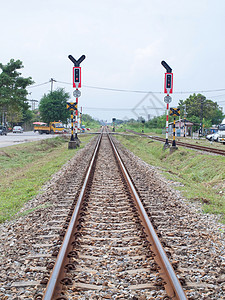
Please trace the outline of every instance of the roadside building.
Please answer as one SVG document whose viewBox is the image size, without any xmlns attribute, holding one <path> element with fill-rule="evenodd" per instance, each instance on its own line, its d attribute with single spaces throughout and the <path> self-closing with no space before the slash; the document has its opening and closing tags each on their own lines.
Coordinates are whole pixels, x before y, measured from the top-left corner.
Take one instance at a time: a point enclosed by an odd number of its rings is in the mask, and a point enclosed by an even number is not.
<svg viewBox="0 0 225 300">
<path fill-rule="evenodd" d="M 191 137 L 193 132 L 192 128 L 194 124 L 194 123 L 188 120 L 180 119 L 175 121 L 175 135 L 179 137 L 179 136 L 183 137 L 184 135 L 184 128 L 185 130 L 185 136 Z M 173 135 L 173 122 L 172 122 L 170 123 L 169 124 L 169 135 Z"/>
</svg>

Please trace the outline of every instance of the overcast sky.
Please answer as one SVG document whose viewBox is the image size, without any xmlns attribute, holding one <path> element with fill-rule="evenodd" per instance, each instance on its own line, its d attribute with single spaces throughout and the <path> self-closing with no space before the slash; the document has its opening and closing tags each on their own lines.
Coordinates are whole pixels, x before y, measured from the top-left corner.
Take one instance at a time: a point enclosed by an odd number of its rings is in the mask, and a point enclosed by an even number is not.
<svg viewBox="0 0 225 300">
<path fill-rule="evenodd" d="M 211 92 L 202 92 L 207 98 L 217 102 L 225 111 L 225 33 L 225 0 L 219 0 L 184 0 L 63 0 L 13 0 L 7 1 L 1 0 L 0 36 L 1 36 L 0 63 L 7 64 L 11 58 L 22 60 L 24 67 L 21 74 L 25 77 L 31 76 L 35 82 L 34 86 L 29 88 L 29 99 L 40 100 L 44 93 L 48 93 L 51 86 L 49 80 L 53 77 L 56 81 L 53 86 L 54 90 L 60 87 L 70 93 L 72 101 L 72 72 L 73 64 L 68 58 L 69 53 L 77 59 L 83 54 L 87 57 L 82 63 L 82 87 L 78 105 L 83 107 L 83 112 L 97 118 L 110 121 L 113 117 L 123 119 L 134 117 L 141 114 L 146 120 L 148 115 L 152 116 L 163 113 L 165 107 L 163 90 L 165 69 L 161 66 L 161 61 L 165 60 L 172 68 L 174 76 L 174 92 L 172 96 L 173 100 L 170 106 L 175 108 L 180 98 L 184 100 L 194 91 L 201 91 L 214 90 Z M 127 91 L 115 91 L 106 89 L 125 90 Z M 47 84 L 35 86 L 47 82 Z M 154 93 L 148 95 L 148 91 Z"/>
</svg>

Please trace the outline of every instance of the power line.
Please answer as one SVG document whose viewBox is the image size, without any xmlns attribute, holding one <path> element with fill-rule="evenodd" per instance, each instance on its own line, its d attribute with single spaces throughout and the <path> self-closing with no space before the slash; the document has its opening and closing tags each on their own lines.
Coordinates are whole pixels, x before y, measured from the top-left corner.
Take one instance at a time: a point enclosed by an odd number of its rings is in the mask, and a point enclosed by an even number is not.
<svg viewBox="0 0 225 300">
<path fill-rule="evenodd" d="M 225 95 L 225 94 L 219 94 L 221 95 L 212 96 L 210 96 L 214 98 L 219 97 L 224 97 Z"/>
<path fill-rule="evenodd" d="M 41 86 L 49 83 L 49 80 L 48 82 L 40 83 L 42 84 L 32 85 L 27 88 L 33 88 Z"/>
<path fill-rule="evenodd" d="M 164 94 L 164 92 L 157 91 L 153 91 L 135 90 L 121 89 L 113 88 L 101 87 L 95 86 L 83 85 L 83 87 L 94 89 L 98 89 L 103 90 L 120 92 L 137 93 L 142 93 L 146 94 L 149 93 L 160 94 Z M 225 88 L 221 88 L 223 89 L 205 90 L 186 91 L 183 91 L 173 92 L 173 94 L 182 94 L 201 93 L 207 93 L 214 92 L 225 91 Z M 54 80 L 54 81 L 59 83 L 68 85 L 72 85 L 72 83 L 65 82 L 61 81 Z M 38 85 L 36 85 L 30 86 L 29 88 L 37 87 L 49 83 L 49 81 Z"/>
<path fill-rule="evenodd" d="M 131 111 L 135 110 L 136 112 L 136 110 L 143 111 L 143 108 L 134 108 L 136 109 L 132 108 L 108 108 L 92 107 L 85 107 L 83 106 L 84 109 L 91 110 L 95 110 L 110 111 L 126 111 L 130 110 Z M 154 109 L 163 110 L 164 112 L 165 108 L 160 107 L 160 108 L 155 107 L 149 108 L 151 107 L 145 107 L 148 109 L 152 109 L 156 110 Z"/>
<path fill-rule="evenodd" d="M 123 92 L 136 93 L 142 93 L 146 94 L 148 93 L 163 94 L 163 92 L 154 92 L 148 91 L 132 90 L 120 89 L 110 88 L 98 87 L 83 85 L 83 86 L 88 88 L 97 89 L 111 91 Z"/>
<path fill-rule="evenodd" d="M 182 92 L 184 91 L 176 92 L 172 92 L 178 94 L 195 93 L 203 93 L 214 92 L 225 91 L 225 88 L 221 89 L 209 90 L 195 91 L 188 91 Z"/>
<path fill-rule="evenodd" d="M 164 92 L 154 91 L 133 90 L 121 89 L 112 88 L 100 87 L 95 86 L 83 85 L 83 87 L 85 87 L 95 89 L 107 90 L 114 91 L 123 92 L 140 93 L 150 93 L 160 94 L 164 94 Z M 207 90 L 197 91 L 187 91 L 173 92 L 173 94 L 182 94 L 199 93 L 205 93 L 212 92 L 225 91 L 225 87 L 224 89 Z M 73 85 L 71 83 L 58 81 L 56 82 L 69 85 Z"/>
<path fill-rule="evenodd" d="M 99 87 L 95 86 L 83 85 L 85 87 L 95 89 L 107 90 L 114 91 L 124 92 L 141 93 L 149 93 L 151 92 L 157 94 L 164 94 L 164 92 L 154 91 L 147 91 L 135 90 L 119 89 L 113 88 Z M 174 94 L 178 94 L 201 93 L 212 92 L 225 91 L 225 87 L 224 89 L 207 90 L 197 91 L 187 91 L 173 92 Z M 56 82 L 64 84 L 72 85 L 71 83 L 58 81 Z"/>
</svg>

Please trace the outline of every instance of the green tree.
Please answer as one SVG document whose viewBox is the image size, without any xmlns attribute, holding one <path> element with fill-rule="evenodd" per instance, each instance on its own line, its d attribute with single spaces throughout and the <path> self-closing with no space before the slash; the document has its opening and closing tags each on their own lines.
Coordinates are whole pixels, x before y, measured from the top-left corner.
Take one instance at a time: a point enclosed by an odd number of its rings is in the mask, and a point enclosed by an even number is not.
<svg viewBox="0 0 225 300">
<path fill-rule="evenodd" d="M 86 128 L 90 127 L 93 128 L 98 128 L 100 126 L 100 122 L 93 119 L 90 115 L 86 114 L 82 114 L 82 124 L 85 125 Z"/>
<path fill-rule="evenodd" d="M 24 112 L 23 110 L 23 122 L 28 123 L 32 123 L 30 122 L 34 119 L 34 115 L 35 115 L 33 111 L 29 110 L 25 110 Z"/>
<path fill-rule="evenodd" d="M 181 117 L 185 116 L 184 115 L 185 106 L 186 106 L 187 118 L 189 120 L 193 122 L 197 121 L 198 120 L 200 124 L 204 119 L 207 124 L 207 126 L 221 123 L 221 122 L 224 117 L 223 113 L 222 112 L 217 103 L 212 101 L 213 100 L 207 100 L 205 96 L 201 94 L 195 94 L 188 96 L 190 97 L 185 100 L 180 100 L 178 104 L 178 106 L 181 110 Z"/>
<path fill-rule="evenodd" d="M 166 127 L 166 113 L 160 116 L 156 116 L 154 117 L 146 123 L 146 126 L 151 129 L 152 128 L 158 128 L 162 129 Z M 170 115 L 169 117 L 169 122 L 172 122 L 173 120 L 173 119 Z"/>
<path fill-rule="evenodd" d="M 64 91 L 65 90 L 61 88 L 49 93 L 44 95 L 41 99 L 39 107 L 39 109 L 42 121 L 47 123 L 55 121 L 62 121 L 63 123 L 67 123 L 67 119 L 70 117 L 70 113 L 67 109 L 67 107 L 66 103 L 69 99 L 70 98 L 69 94 Z"/>
<path fill-rule="evenodd" d="M 7 114 L 7 120 L 12 123 L 21 121 L 23 116 L 23 112 L 29 109 L 29 104 L 28 106 L 26 97 L 28 93 L 26 89 L 29 85 L 34 84 L 31 77 L 26 78 L 22 77 L 20 72 L 18 70 L 23 69 L 22 61 L 18 60 L 11 59 L 9 63 L 4 65 L 0 62 L 0 68 L 2 71 L 0 75 L 0 109 L 1 113 Z"/>
</svg>

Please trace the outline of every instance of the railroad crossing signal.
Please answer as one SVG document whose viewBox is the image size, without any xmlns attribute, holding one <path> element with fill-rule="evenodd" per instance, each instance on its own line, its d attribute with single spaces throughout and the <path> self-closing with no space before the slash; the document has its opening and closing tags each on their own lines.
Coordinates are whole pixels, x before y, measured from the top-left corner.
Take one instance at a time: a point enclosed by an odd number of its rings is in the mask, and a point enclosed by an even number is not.
<svg viewBox="0 0 225 300">
<path fill-rule="evenodd" d="M 81 86 L 81 67 L 73 67 L 73 87 L 76 88 L 80 88 Z"/>
<path fill-rule="evenodd" d="M 164 93 L 165 93 L 169 94 L 173 92 L 173 73 L 165 73 L 165 78 Z"/>
<path fill-rule="evenodd" d="M 165 74 L 165 78 L 164 93 L 168 93 L 166 94 L 172 93 L 173 89 L 173 77 L 172 68 L 164 61 L 161 62 L 161 63 L 166 70 L 167 72 Z"/>
<path fill-rule="evenodd" d="M 166 69 L 164 87 L 164 93 L 168 94 L 167 95 L 164 99 L 164 101 L 167 105 L 166 125 L 166 141 L 164 146 L 164 150 L 165 149 L 169 147 L 168 138 L 168 133 L 169 109 L 169 104 L 172 100 L 172 99 L 169 95 L 169 93 L 172 93 L 173 89 L 173 77 L 172 68 L 164 61 L 161 62 L 161 63 L 164 68 Z"/>
<path fill-rule="evenodd" d="M 69 55 L 68 58 L 74 63 L 73 74 L 73 87 L 76 88 L 80 88 L 81 86 L 81 69 L 80 64 L 86 57 L 87 56 L 83 55 L 77 60 L 71 55 Z"/>
<path fill-rule="evenodd" d="M 170 108 L 170 116 L 180 116 L 180 109 L 178 108 Z"/>
<path fill-rule="evenodd" d="M 83 55 L 77 60 L 71 55 L 69 55 L 68 58 L 74 63 L 73 72 L 73 87 L 77 89 L 76 90 L 73 93 L 73 94 L 76 99 L 76 103 L 67 103 L 67 109 L 71 111 L 71 137 L 68 148 L 71 149 L 77 148 L 77 145 L 79 148 L 80 142 L 77 135 L 77 126 L 78 122 L 77 121 L 78 115 L 78 111 L 77 107 L 78 103 L 78 97 L 82 96 L 81 95 L 81 93 L 78 89 L 79 88 L 81 87 L 81 70 L 80 63 L 86 58 L 85 55 Z M 76 111 L 75 116 L 75 136 L 74 138 L 73 129 L 73 123 L 74 125 L 73 118 L 74 110 Z"/>
<path fill-rule="evenodd" d="M 71 103 L 67 102 L 67 109 L 73 111 L 75 110 L 76 112 L 77 108 L 77 103 L 75 102 L 76 103 Z"/>
</svg>

